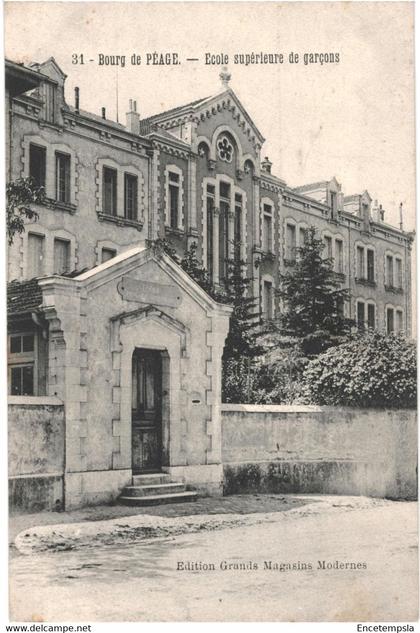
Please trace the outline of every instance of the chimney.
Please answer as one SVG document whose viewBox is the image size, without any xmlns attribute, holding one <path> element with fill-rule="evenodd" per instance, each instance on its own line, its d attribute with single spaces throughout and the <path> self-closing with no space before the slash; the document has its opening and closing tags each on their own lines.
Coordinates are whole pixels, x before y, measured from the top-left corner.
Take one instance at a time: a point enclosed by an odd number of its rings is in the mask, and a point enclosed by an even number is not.
<svg viewBox="0 0 420 633">
<path fill-rule="evenodd" d="M 272 162 L 267 158 L 269 157 L 265 157 L 261 164 L 261 169 L 267 173 L 271 174 L 271 172 Z"/>
<path fill-rule="evenodd" d="M 101 110 L 102 115 L 102 119 L 106 119 L 106 111 L 105 107 L 102 107 Z"/>
<path fill-rule="evenodd" d="M 139 135 L 140 131 L 140 124 L 139 126 L 140 116 L 137 110 L 137 102 L 130 99 L 129 102 L 129 110 L 126 115 L 126 127 L 129 132 L 135 135 Z"/>
<path fill-rule="evenodd" d="M 370 227 L 371 211 L 369 202 L 365 201 L 364 202 L 361 195 L 360 198 L 360 206 L 361 204 L 360 214 L 362 219 L 363 225 L 363 231 L 368 232 L 370 232 Z"/>
<path fill-rule="evenodd" d="M 403 231 L 403 203 L 401 202 L 399 206 L 399 216 L 400 220 L 399 227 L 400 225 L 400 230 Z"/>
<path fill-rule="evenodd" d="M 75 91 L 74 89 L 75 95 L 75 110 L 78 115 L 79 112 L 79 96 L 80 92 L 79 87 L 75 87 Z"/>
</svg>

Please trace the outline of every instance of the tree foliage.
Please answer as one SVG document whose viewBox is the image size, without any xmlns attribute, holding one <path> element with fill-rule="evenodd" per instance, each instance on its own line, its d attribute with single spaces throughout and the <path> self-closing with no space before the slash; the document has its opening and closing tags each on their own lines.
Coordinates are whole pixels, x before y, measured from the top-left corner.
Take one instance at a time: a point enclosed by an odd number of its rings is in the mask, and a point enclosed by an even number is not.
<svg viewBox="0 0 420 633">
<path fill-rule="evenodd" d="M 44 188 L 37 185 L 32 177 L 27 178 L 23 178 L 7 183 L 6 188 L 6 215 L 8 243 L 11 245 L 16 234 L 21 234 L 25 229 L 25 220 L 37 220 L 39 216 L 38 212 L 31 206 L 34 204 L 46 204 L 46 198 Z"/>
<path fill-rule="evenodd" d="M 349 290 L 341 288 L 339 277 L 333 268 L 333 259 L 322 256 L 325 245 L 322 239 L 317 238 L 316 229 L 312 227 L 305 231 L 305 241 L 303 246 L 296 249 L 296 263 L 290 270 L 280 276 L 280 286 L 277 292 L 283 303 L 282 313 L 277 322 L 273 323 L 273 330 L 278 332 L 283 337 L 288 336 L 300 340 L 302 349 L 306 356 L 316 355 L 331 345 L 341 342 L 343 337 L 350 333 L 353 322 L 344 316 L 343 311 L 344 304 L 349 298 Z"/>
<path fill-rule="evenodd" d="M 230 304 L 233 309 L 230 319 L 230 326 L 224 349 L 223 359 L 251 359 L 261 355 L 264 348 L 258 343 L 260 318 L 256 300 L 252 294 L 252 277 L 247 276 L 247 263 L 239 258 L 234 258 L 227 261 L 227 273 L 223 292 L 226 302 Z"/>
<path fill-rule="evenodd" d="M 328 350 L 309 362 L 303 374 L 303 390 L 307 401 L 315 404 L 369 407 L 416 407 L 416 349 L 414 343 L 399 336 L 382 334 L 377 331 L 355 336 L 351 341 Z"/>
</svg>

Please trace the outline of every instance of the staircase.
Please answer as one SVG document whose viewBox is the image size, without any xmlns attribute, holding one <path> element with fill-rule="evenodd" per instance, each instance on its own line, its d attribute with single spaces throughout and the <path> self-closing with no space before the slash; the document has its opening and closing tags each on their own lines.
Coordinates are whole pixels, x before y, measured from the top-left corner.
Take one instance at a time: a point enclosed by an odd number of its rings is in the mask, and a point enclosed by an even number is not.
<svg viewBox="0 0 420 633">
<path fill-rule="evenodd" d="M 197 492 L 189 490 L 187 492 L 185 483 L 178 483 L 172 482 L 170 475 L 163 473 L 156 473 L 158 474 L 134 475 L 132 481 L 132 485 L 125 487 L 119 499 L 120 503 L 130 506 L 145 506 L 176 503 L 191 502 L 197 500 Z"/>
</svg>

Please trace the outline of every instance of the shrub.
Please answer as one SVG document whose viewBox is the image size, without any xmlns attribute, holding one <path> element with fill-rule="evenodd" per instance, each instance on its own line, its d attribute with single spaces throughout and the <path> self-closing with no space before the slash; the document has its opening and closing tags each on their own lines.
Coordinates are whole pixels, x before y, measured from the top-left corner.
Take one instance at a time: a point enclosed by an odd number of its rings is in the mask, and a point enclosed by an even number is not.
<svg viewBox="0 0 420 633">
<path fill-rule="evenodd" d="M 309 362 L 302 377 L 306 402 L 324 405 L 338 405 L 368 407 L 416 407 L 416 356 L 414 343 L 405 339 L 401 336 L 387 336 L 378 332 L 373 332 L 362 336 L 358 336 L 349 342 L 330 349 Z"/>
</svg>

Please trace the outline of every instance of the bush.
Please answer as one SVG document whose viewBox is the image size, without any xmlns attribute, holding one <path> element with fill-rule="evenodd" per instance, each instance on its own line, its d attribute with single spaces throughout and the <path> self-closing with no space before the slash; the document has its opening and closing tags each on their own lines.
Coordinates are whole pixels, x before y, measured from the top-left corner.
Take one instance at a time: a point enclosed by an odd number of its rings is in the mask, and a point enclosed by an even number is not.
<svg viewBox="0 0 420 633">
<path fill-rule="evenodd" d="M 222 398 L 225 403 L 266 404 L 290 404 L 298 401 L 301 391 L 300 378 L 304 364 L 308 362 L 294 349 L 276 350 L 273 354 L 267 353 L 257 359 L 230 359 L 223 362 Z"/>
<path fill-rule="evenodd" d="M 367 407 L 416 407 L 416 356 L 414 343 L 399 336 L 381 334 L 376 331 L 353 339 L 349 342 L 330 349 L 308 363 L 302 377 L 305 400 L 309 403 L 324 405 L 337 405 Z"/>
</svg>

